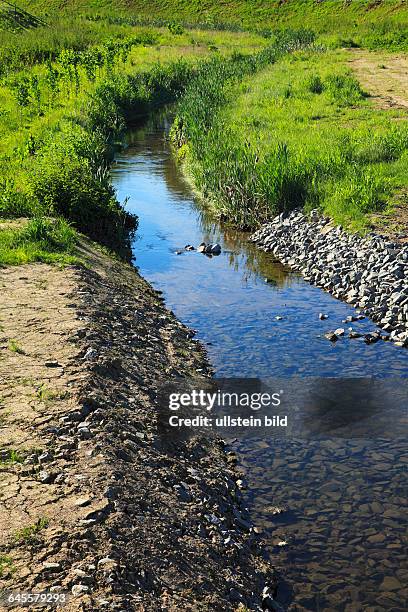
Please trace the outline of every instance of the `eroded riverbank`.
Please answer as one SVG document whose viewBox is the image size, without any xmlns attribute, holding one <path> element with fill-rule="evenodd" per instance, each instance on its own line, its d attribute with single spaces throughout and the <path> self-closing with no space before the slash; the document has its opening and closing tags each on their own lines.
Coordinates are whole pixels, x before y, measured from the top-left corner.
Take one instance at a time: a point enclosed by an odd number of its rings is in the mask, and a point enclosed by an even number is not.
<svg viewBox="0 0 408 612">
<path fill-rule="evenodd" d="M 129 266 L 107 256 L 88 241 L 82 242 L 81 253 L 88 267 L 57 268 L 38 263 L 1 270 L 4 298 L 2 303 L 1 382 L 1 588 L 13 591 L 47 591 L 69 593 L 70 599 L 64 610 L 166 610 L 227 609 L 242 601 L 251 608 L 260 604 L 263 587 L 273 582 L 270 566 L 258 555 L 257 535 L 239 527 L 240 493 L 235 482 L 238 475 L 218 440 L 197 434 L 186 440 L 164 437 L 159 426 L 158 389 L 166 381 L 205 380 L 210 371 L 203 350 L 192 339 L 192 333 L 164 307 L 161 297 Z"/>
</svg>

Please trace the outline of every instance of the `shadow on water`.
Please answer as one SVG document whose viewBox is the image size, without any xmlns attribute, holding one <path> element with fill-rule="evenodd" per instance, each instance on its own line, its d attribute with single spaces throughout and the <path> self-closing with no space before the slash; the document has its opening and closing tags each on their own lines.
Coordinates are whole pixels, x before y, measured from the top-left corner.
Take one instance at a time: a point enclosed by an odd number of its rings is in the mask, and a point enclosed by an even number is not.
<svg viewBox="0 0 408 612">
<path fill-rule="evenodd" d="M 408 377 L 408 352 L 383 341 L 371 346 L 346 336 L 333 345 L 323 336 L 327 330 L 351 326 L 342 322 L 354 309 L 310 285 L 247 242 L 247 235 L 216 223 L 196 200 L 174 161 L 166 136 L 171 120 L 166 116 L 153 119 L 142 128 L 129 133 L 127 149 L 118 155 L 111 175 L 120 200 L 129 197 L 129 208 L 141 218 L 134 249 L 135 262 L 143 276 L 164 293 L 167 304 L 184 323 L 197 330 L 197 338 L 207 344 L 209 356 L 218 377 L 253 377 L 361 379 L 361 398 L 353 385 L 353 395 L 347 398 L 347 382 L 340 380 L 337 393 L 342 409 L 336 412 L 338 431 L 345 423 L 357 428 L 365 421 L 369 398 L 376 399 L 376 387 L 370 388 L 369 378 L 384 379 L 391 376 L 398 387 L 398 377 Z M 308 425 L 309 436 L 275 438 L 248 436 L 231 442 L 250 483 L 246 499 L 256 523 L 264 530 L 273 563 L 279 567 L 284 578 L 279 588 L 279 601 L 294 610 L 335 610 L 353 612 L 360 610 L 403 610 L 407 594 L 408 572 L 406 562 L 406 446 L 400 435 L 350 436 L 333 433 L 333 400 L 317 381 L 312 389 Z M 208 258 L 194 251 L 175 254 L 188 244 L 196 246 L 202 242 L 220 242 L 223 251 L 219 257 Z M 387 417 L 394 418 L 392 405 L 389 412 L 373 410 L 370 417 L 381 418 L 381 426 L 387 429 Z M 351 325 L 356 331 L 367 332 L 376 327 L 365 319 Z M 406 417 L 404 395 L 394 410 Z M 318 320 L 320 311 L 329 315 L 327 321 Z"/>
</svg>

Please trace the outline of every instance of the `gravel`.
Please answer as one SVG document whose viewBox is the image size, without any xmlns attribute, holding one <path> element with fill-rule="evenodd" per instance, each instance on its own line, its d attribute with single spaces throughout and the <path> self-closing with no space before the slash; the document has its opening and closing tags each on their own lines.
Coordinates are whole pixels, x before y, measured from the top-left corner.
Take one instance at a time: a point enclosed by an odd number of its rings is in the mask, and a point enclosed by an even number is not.
<svg viewBox="0 0 408 612">
<path fill-rule="evenodd" d="M 334 226 L 330 219 L 321 216 L 315 211 L 308 217 L 298 209 L 289 213 L 282 213 L 252 235 L 250 240 L 263 250 L 272 253 L 283 263 L 300 272 L 307 281 L 326 290 L 336 298 L 346 301 L 372 320 L 389 335 L 389 339 L 400 346 L 408 346 L 408 286 L 407 282 L 408 260 L 408 246 L 396 243 L 378 234 L 370 233 L 363 237 L 359 235 L 345 232 L 341 226 Z"/>
</svg>

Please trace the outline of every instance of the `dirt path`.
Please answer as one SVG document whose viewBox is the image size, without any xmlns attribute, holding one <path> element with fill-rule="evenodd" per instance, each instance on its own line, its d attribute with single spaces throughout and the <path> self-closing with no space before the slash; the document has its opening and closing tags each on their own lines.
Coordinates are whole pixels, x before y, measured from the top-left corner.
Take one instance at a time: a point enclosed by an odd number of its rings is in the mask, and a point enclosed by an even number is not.
<svg viewBox="0 0 408 612">
<path fill-rule="evenodd" d="M 350 50 L 350 58 L 349 62 L 351 67 L 356 73 L 360 82 L 365 90 L 374 98 L 378 106 L 385 109 L 399 108 L 408 110 L 408 56 L 404 54 L 392 55 L 379 52 L 372 52 L 356 49 Z"/>
<path fill-rule="evenodd" d="M 349 65 L 355 72 L 364 89 L 369 93 L 378 108 L 391 111 L 399 111 L 395 117 L 395 121 L 408 121 L 408 56 L 404 54 L 390 54 L 379 52 L 371 52 L 353 48 L 350 52 Z M 373 214 L 371 220 L 372 229 L 378 233 L 386 235 L 393 240 L 404 243 L 408 243 L 408 181 L 406 187 L 397 193 L 393 199 L 392 205 L 386 213 Z"/>
<path fill-rule="evenodd" d="M 63 611 L 134 610 L 237 610 L 240 600 L 251 609 L 259 603 L 264 584 L 273 582 L 271 571 L 256 552 L 258 536 L 245 526 L 247 519 L 240 506 L 237 474 L 217 440 L 197 434 L 188 440 L 162 434 L 157 396 L 163 382 L 205 377 L 210 373 L 200 346 L 192 340 L 192 333 L 166 310 L 159 295 L 130 267 L 115 261 L 84 241 L 82 252 L 89 266 L 60 268 L 37 264 L 1 269 L 0 416 L 1 455 L 0 468 L 0 590 L 68 591 L 72 600 Z"/>
</svg>

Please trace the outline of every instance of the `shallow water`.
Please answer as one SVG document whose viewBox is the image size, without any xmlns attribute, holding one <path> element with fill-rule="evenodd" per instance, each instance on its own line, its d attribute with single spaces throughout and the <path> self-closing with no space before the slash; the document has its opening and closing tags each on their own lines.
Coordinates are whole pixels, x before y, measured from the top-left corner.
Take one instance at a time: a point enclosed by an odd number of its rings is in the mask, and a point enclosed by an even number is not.
<svg viewBox="0 0 408 612">
<path fill-rule="evenodd" d="M 206 344 L 217 377 L 408 377 L 408 351 L 385 342 L 367 346 L 362 340 L 342 339 L 334 345 L 323 337 L 327 330 L 351 326 L 341 322 L 355 310 L 314 287 L 247 242 L 247 236 L 212 222 L 194 197 L 175 164 L 165 137 L 165 123 L 152 119 L 145 127 L 129 134 L 129 147 L 118 155 L 112 173 L 119 199 L 129 198 L 128 209 L 138 214 L 140 225 L 133 247 L 136 264 L 143 276 L 163 292 L 167 304 L 184 323 L 197 330 L 197 338 Z M 264 530 L 273 561 L 282 571 L 286 579 L 280 587 L 279 599 L 286 606 L 294 602 L 296 610 L 404 610 L 407 597 L 407 579 L 404 505 L 406 498 L 406 456 L 402 439 L 272 440 L 252 437 L 232 443 L 248 476 L 249 488 L 247 499 L 254 521 Z M 220 242 L 222 249 L 221 256 L 209 258 L 194 251 L 177 254 L 186 244 L 198 245 L 202 242 Z M 357 331 L 372 331 L 376 326 L 367 319 L 350 325 Z M 319 312 L 329 314 L 327 321 L 319 321 Z"/>
</svg>

